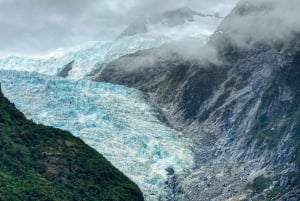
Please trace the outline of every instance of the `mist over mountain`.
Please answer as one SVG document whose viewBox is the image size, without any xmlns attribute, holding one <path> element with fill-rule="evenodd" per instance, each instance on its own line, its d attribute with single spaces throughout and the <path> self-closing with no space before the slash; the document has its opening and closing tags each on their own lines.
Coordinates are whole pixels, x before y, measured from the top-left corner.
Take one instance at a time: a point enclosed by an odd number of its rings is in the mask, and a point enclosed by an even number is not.
<svg viewBox="0 0 300 201">
<path fill-rule="evenodd" d="M 96 53 L 100 50 L 96 48 L 88 55 L 89 49 L 82 49 L 77 58 L 64 63 L 52 77 L 37 74 L 11 71 L 9 64 L 0 72 L 7 96 L 17 102 L 16 106 L 28 114 L 31 101 L 37 100 L 39 104 L 30 115 L 36 121 L 46 122 L 52 126 L 65 128 L 75 134 L 79 131 L 79 136 L 92 146 L 106 146 L 105 155 L 140 186 L 147 201 L 221 201 L 225 200 L 262 201 L 266 200 L 296 201 L 300 199 L 300 52 L 299 0 L 240 0 L 230 13 L 222 18 L 213 12 L 203 13 L 185 7 L 162 12 L 151 17 L 142 18 L 128 27 L 113 44 L 123 40 L 129 40 L 123 52 L 117 44 L 112 52 L 117 52 L 110 60 L 104 60 Z M 160 38 L 161 44 L 156 41 L 146 48 L 143 42 L 131 51 L 126 49 L 132 43 L 142 37 L 153 38 Z M 76 63 L 78 69 L 77 75 L 89 81 L 68 80 Z M 75 62 L 83 58 L 84 62 L 90 58 L 100 65 L 89 65 L 87 72 L 86 66 Z M 30 69 L 20 63 L 12 70 Z M 80 134 L 87 129 L 94 130 L 94 136 L 88 133 Z M 129 163 L 121 163 L 124 155 L 128 156 Z M 106 113 L 112 118 L 97 118 Z M 178 30 L 183 30 L 184 34 L 172 35 Z M 123 144 L 125 148 L 117 149 L 115 144 Z M 38 64 L 31 71 L 38 71 Z"/>
<path fill-rule="evenodd" d="M 183 56 L 188 57 L 198 58 L 202 46 L 207 42 L 209 37 L 213 32 L 222 20 L 217 14 L 213 15 L 199 13 L 186 7 L 161 13 L 151 17 L 152 26 L 148 33 L 129 34 L 112 41 L 91 42 L 70 48 L 61 48 L 47 56 L 40 58 L 36 58 L 11 56 L 6 58 L 0 59 L 0 69 L 9 70 L 36 72 L 55 76 L 59 75 L 66 78 L 75 79 L 81 79 L 92 72 L 101 71 L 106 64 L 122 56 L 142 50 L 158 47 L 164 45 L 169 49 Z M 213 48 L 211 52 L 207 50 L 203 51 L 203 57 L 214 54 Z M 167 25 L 161 24 L 165 20 Z M 201 19 L 197 21 L 197 16 Z M 191 21 L 191 23 L 185 21 L 187 20 Z"/>
<path fill-rule="evenodd" d="M 189 176 L 177 179 L 174 189 L 186 192 L 184 197 L 177 200 L 299 200 L 299 88 L 300 84 L 299 68 L 299 52 L 300 48 L 298 18 L 299 5 L 297 1 L 240 1 L 230 14 L 224 20 L 211 37 L 207 45 L 201 48 L 204 52 L 208 49 L 215 53 L 210 57 L 202 57 L 203 52 L 199 52 L 198 57 L 187 58 L 177 52 L 174 56 L 164 57 L 175 50 L 157 49 L 147 50 L 124 56 L 110 63 L 99 73 L 93 79 L 137 88 L 150 95 L 163 110 L 172 126 L 181 130 L 197 144 L 195 152 L 197 167 Z M 149 57 L 153 58 L 151 63 L 139 62 Z"/>
<path fill-rule="evenodd" d="M 117 37 L 119 38 L 127 36 L 131 36 L 139 34 L 158 34 L 171 37 L 172 34 L 177 35 L 177 38 L 192 37 L 201 37 L 201 35 L 208 37 L 209 34 L 214 31 L 214 30 L 222 18 L 220 17 L 218 13 L 208 14 L 210 13 L 203 13 L 195 11 L 187 7 L 182 7 L 184 8 L 180 8 L 156 14 L 143 18 L 139 19 L 128 25 L 128 27 Z M 195 32 L 192 34 L 188 32 Z"/>
<path fill-rule="evenodd" d="M 212 0 L 208 1 L 190 0 L 183 0 L 179 1 L 173 0 L 167 0 L 163 1 L 157 0 L 124 0 L 105 1 L 99 0 L 90 0 L 85 2 L 78 0 L 48 1 L 29 0 L 25 1 L 13 0 L 0 0 L 0 28 L 6 31 L 0 32 L 0 41 L 1 45 L 0 54 L 0 58 L 9 56 L 32 57 L 41 57 L 53 52 L 58 48 L 74 46 L 92 41 L 109 41 L 115 39 L 126 26 L 135 20 L 140 19 L 153 14 L 176 9 L 182 7 L 188 7 L 208 13 L 219 13 L 223 16 L 227 15 L 238 0 Z"/>
</svg>

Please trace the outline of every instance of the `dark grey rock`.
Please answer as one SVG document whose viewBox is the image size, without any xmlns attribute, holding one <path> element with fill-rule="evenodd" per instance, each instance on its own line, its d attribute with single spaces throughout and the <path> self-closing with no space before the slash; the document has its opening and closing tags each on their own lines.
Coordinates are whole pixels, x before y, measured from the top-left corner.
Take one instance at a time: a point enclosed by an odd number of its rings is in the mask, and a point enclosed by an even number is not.
<svg viewBox="0 0 300 201">
<path fill-rule="evenodd" d="M 72 61 L 63 67 L 61 71 L 56 75 L 64 78 L 68 76 L 70 71 L 71 71 L 74 63 L 74 60 Z"/>
</svg>

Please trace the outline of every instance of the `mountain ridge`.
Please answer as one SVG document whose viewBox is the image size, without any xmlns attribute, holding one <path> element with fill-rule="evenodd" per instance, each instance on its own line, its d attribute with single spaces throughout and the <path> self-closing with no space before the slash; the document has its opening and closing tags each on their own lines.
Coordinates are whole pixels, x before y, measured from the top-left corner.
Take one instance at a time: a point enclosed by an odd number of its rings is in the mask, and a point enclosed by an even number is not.
<svg viewBox="0 0 300 201">
<path fill-rule="evenodd" d="M 174 170 L 167 168 L 166 171 L 171 174 L 165 184 L 171 189 L 172 193 L 168 200 L 175 201 L 243 200 L 248 201 L 276 200 L 293 201 L 299 200 L 300 194 L 300 138 L 300 70 L 300 30 L 297 20 L 297 0 L 289 0 L 287 4 L 278 0 L 266 0 L 258 1 L 242 0 L 224 20 L 210 38 L 208 43 L 200 50 L 198 55 L 189 57 L 168 46 L 139 51 L 119 58 L 104 65 L 89 74 L 86 78 L 101 82 L 108 82 L 138 89 L 145 93 L 165 114 L 171 126 L 179 130 L 196 145 L 193 149 L 195 156 L 195 167 L 186 175 L 173 174 Z M 286 12 L 290 15 L 277 15 Z"/>
<path fill-rule="evenodd" d="M 182 7 L 172 10 L 166 11 L 156 14 L 149 16 L 144 19 L 143 18 L 135 21 L 128 25 L 128 27 L 124 30 L 122 32 L 117 38 L 120 38 L 128 36 L 133 36 L 139 34 L 145 34 L 149 32 L 150 25 L 160 24 L 160 23 L 165 25 L 167 27 L 174 27 L 183 25 L 188 22 L 195 22 L 195 17 L 210 18 L 222 19 L 218 13 L 212 14 L 207 14 L 200 12 L 195 11 L 188 7 Z"/>
<path fill-rule="evenodd" d="M 272 35 L 273 23 L 269 28 L 261 25 L 273 22 L 275 14 L 281 9 L 285 9 L 289 6 L 281 8 L 281 1 L 275 1 L 274 6 L 266 6 L 273 1 L 263 1 L 261 7 L 259 2 L 241 1 L 221 24 L 204 48 L 212 48 L 216 50 L 217 61 L 213 56 L 206 61 L 187 59 L 179 59 L 175 56 L 164 60 L 157 59 L 151 63 L 138 63 L 140 57 L 152 56 L 151 50 L 144 51 L 131 55 L 124 56 L 112 62 L 108 63 L 106 68 L 93 79 L 97 81 L 105 81 L 137 88 L 149 94 L 165 113 L 171 124 L 195 141 L 196 169 L 187 177 L 174 181 L 174 190 L 185 192 L 186 198 L 178 197 L 177 200 L 258 200 L 298 200 L 300 191 L 299 180 L 299 102 L 299 96 L 300 78 L 299 73 L 300 31 L 296 25 L 291 31 L 284 29 L 286 20 L 283 15 L 279 20 L 283 23 L 281 28 L 277 23 L 278 32 Z M 239 20 L 244 18 L 250 24 L 256 21 L 261 20 L 254 32 Z M 125 68 L 136 64 L 140 64 L 133 68 Z M 159 49 L 152 50 L 159 55 Z M 265 37 L 268 32 L 269 38 Z"/>
</svg>

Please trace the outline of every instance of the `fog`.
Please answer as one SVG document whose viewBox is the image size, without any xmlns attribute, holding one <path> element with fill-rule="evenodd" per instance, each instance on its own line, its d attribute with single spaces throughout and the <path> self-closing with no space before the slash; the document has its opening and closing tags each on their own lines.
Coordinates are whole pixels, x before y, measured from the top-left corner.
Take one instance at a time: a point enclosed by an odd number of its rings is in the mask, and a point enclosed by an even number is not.
<svg viewBox="0 0 300 201">
<path fill-rule="evenodd" d="M 227 33 L 232 40 L 241 47 L 249 47 L 258 42 L 272 42 L 288 41 L 288 39 L 296 33 L 300 33 L 300 1 L 298 0 L 242 0 L 237 6 L 230 15 L 223 23 L 218 30 Z"/>
<path fill-rule="evenodd" d="M 288 44 L 295 34 L 300 34 L 300 0 L 241 0 L 223 21 L 215 32 L 211 40 L 213 41 L 217 38 L 220 37 L 226 40 L 231 40 L 237 47 L 248 49 L 253 47 L 256 43 L 273 44 Z M 215 47 L 215 43 L 209 43 L 203 46 L 195 41 L 188 42 L 173 45 L 173 50 L 181 55 L 181 56 L 206 63 L 211 63 L 217 65 L 223 64 L 222 59 L 219 57 L 217 48 Z"/>
<path fill-rule="evenodd" d="M 1 29 L 0 36 L 0 57 L 12 55 L 31 56 L 38 56 L 46 54 L 58 48 L 77 45 L 90 41 L 96 41 L 111 40 L 121 33 L 128 24 L 137 19 L 160 12 L 186 6 L 198 11 L 213 13 L 217 12 L 224 16 L 230 11 L 235 4 L 237 0 L 167 0 L 163 1 L 157 0 L 112 0 L 108 1 L 100 0 L 90 0 L 86 1 L 78 0 L 0 0 L 0 25 Z"/>
<path fill-rule="evenodd" d="M 213 41 L 215 37 L 224 37 L 225 40 L 230 39 L 234 44 L 241 48 L 252 48 L 255 44 L 260 43 L 273 44 L 284 43 L 288 44 L 296 33 L 300 34 L 300 0 L 241 0 L 225 19 L 223 21 L 212 38 Z M 196 60 L 207 63 L 211 63 L 217 65 L 222 64 L 222 59 L 219 57 L 217 48 L 211 43 L 204 45 L 199 41 L 195 40 L 187 40 L 182 42 L 176 43 L 170 46 L 172 51 L 177 53 L 184 58 L 189 59 Z M 164 50 L 159 54 L 163 57 L 167 57 L 169 55 L 164 55 Z M 141 61 L 141 66 L 143 66 Z"/>
</svg>

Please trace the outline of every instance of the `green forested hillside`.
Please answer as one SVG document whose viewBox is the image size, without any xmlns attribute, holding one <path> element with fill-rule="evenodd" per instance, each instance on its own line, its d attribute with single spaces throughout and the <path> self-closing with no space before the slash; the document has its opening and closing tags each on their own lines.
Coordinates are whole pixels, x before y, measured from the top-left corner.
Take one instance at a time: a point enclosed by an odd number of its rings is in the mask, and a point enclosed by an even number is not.
<svg viewBox="0 0 300 201">
<path fill-rule="evenodd" d="M 27 119 L 3 95 L 0 90 L 0 201 L 23 201 L 27 200 L 46 201 L 94 200 L 121 201 L 143 201 L 143 195 L 137 186 L 119 171 L 115 168 L 102 156 L 79 139 L 64 131 L 50 127 L 38 125 Z"/>
</svg>

